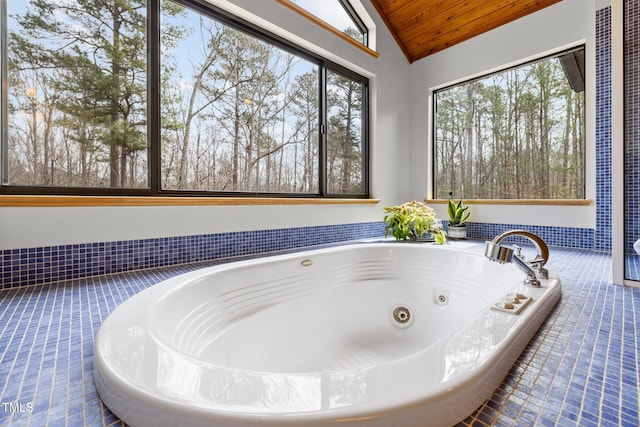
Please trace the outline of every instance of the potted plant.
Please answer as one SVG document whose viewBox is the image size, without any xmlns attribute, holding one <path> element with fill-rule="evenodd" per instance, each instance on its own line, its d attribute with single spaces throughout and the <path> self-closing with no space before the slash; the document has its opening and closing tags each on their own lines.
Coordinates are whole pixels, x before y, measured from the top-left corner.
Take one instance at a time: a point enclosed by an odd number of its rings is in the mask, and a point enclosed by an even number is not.
<svg viewBox="0 0 640 427">
<path fill-rule="evenodd" d="M 469 206 L 464 206 L 461 199 L 456 203 L 453 199 L 453 194 L 451 191 L 449 194 L 450 197 L 448 201 L 448 211 L 449 221 L 448 236 L 453 239 L 466 239 L 467 235 L 466 221 L 468 220 L 471 214 L 469 210 Z"/>
<path fill-rule="evenodd" d="M 385 224 L 385 237 L 390 233 L 398 240 L 419 240 L 434 241 L 439 244 L 443 244 L 446 240 L 446 234 L 439 223 L 434 210 L 420 202 L 414 200 L 400 205 L 384 208 L 385 214 L 384 220 Z"/>
</svg>

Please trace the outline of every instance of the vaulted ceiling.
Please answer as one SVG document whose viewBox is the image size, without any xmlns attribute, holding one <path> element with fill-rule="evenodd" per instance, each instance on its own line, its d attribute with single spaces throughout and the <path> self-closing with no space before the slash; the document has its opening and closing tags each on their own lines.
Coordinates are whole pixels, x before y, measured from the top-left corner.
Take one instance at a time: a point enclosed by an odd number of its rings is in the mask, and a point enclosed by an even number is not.
<svg viewBox="0 0 640 427">
<path fill-rule="evenodd" d="M 371 0 L 410 62 L 415 61 L 459 43 L 485 32 L 559 2 L 560 0 Z"/>
</svg>

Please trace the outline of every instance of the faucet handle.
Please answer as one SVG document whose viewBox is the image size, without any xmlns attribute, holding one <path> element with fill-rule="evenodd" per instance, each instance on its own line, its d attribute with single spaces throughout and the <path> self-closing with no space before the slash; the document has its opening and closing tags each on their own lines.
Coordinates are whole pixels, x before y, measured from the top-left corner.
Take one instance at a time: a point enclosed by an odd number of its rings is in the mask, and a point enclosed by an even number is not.
<svg viewBox="0 0 640 427">
<path fill-rule="evenodd" d="M 539 256 L 534 259 L 530 261 L 527 261 L 527 264 L 533 268 L 539 271 L 541 270 L 545 263 L 545 260 Z"/>
<path fill-rule="evenodd" d="M 515 244 L 512 244 L 513 249 L 514 247 L 515 256 L 522 258 L 522 248 L 519 246 Z"/>
<path fill-rule="evenodd" d="M 545 260 L 540 257 L 538 257 L 535 259 L 527 262 L 527 263 L 531 268 L 537 272 L 539 277 L 543 279 L 547 279 L 548 277 L 548 270 L 543 267 L 545 263 Z"/>
</svg>

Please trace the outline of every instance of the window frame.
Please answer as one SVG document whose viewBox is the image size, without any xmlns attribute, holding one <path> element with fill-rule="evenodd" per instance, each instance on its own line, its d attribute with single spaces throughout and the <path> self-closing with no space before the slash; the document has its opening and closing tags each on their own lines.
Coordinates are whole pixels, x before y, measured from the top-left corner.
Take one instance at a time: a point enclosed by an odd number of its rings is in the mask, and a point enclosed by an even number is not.
<svg viewBox="0 0 640 427">
<path fill-rule="evenodd" d="M 363 37 L 363 41 L 362 44 L 367 47 L 369 47 L 369 30 L 362 19 L 348 0 L 338 0 L 341 5 L 349 16 L 357 28 L 361 33 Z"/>
<path fill-rule="evenodd" d="M 0 166 L 1 172 L 0 195 L 17 196 L 100 196 L 197 198 L 259 199 L 263 198 L 274 199 L 370 199 L 369 152 L 369 79 L 269 31 L 204 0 L 170 0 L 178 4 L 249 35 L 318 65 L 319 69 L 318 86 L 319 92 L 318 155 L 318 193 L 293 193 L 238 191 L 213 191 L 162 189 L 160 93 L 161 87 L 160 65 L 161 61 L 160 21 L 161 17 L 161 0 L 146 0 L 147 8 L 147 124 L 148 188 L 67 187 L 34 186 L 7 184 L 8 135 L 7 126 L 1 126 L 0 141 Z M 362 157 L 362 194 L 335 194 L 327 192 L 327 177 L 326 136 L 327 122 L 326 99 L 327 95 L 326 74 L 327 69 L 363 84 L 362 121 Z M 2 54 L 0 60 L 2 89 L 0 93 L 1 123 L 8 123 L 8 75 L 6 55 Z M 7 10 L 5 2 L 0 2 L 0 53 L 7 52 L 8 46 Z"/>
<path fill-rule="evenodd" d="M 365 24 L 365 20 L 361 18 L 354 7 L 350 4 L 348 0 L 338 0 L 349 15 L 356 26 L 362 25 L 362 28 L 366 29 L 365 36 L 365 44 L 359 41 L 354 39 L 312 13 L 290 0 L 274 0 L 321 27 L 353 46 L 363 51 L 374 58 L 379 58 L 379 53 L 371 47 L 373 36 L 370 36 L 371 29 Z"/>
<path fill-rule="evenodd" d="M 440 86 L 431 90 L 430 95 L 431 145 L 430 149 L 431 161 L 431 182 L 429 189 L 431 196 L 427 199 L 431 202 L 446 202 L 447 199 L 437 198 L 437 152 L 436 137 L 437 133 L 436 122 L 436 93 L 455 87 L 475 82 L 497 74 L 503 73 L 553 58 L 559 58 L 563 55 L 582 49 L 586 54 L 586 43 L 580 43 L 572 46 L 565 47 L 553 52 L 500 68 L 494 69 L 466 79 L 462 79 L 453 83 Z M 512 204 L 535 205 L 590 205 L 593 201 L 587 197 L 587 170 L 586 124 L 587 87 L 587 77 L 585 73 L 584 77 L 585 83 L 583 105 L 584 116 L 583 118 L 584 134 L 582 162 L 583 173 L 582 180 L 582 197 L 561 199 L 557 198 L 539 199 L 526 198 L 520 199 L 511 199 L 495 198 L 489 199 L 475 198 L 465 198 L 469 203 L 484 204 Z"/>
</svg>

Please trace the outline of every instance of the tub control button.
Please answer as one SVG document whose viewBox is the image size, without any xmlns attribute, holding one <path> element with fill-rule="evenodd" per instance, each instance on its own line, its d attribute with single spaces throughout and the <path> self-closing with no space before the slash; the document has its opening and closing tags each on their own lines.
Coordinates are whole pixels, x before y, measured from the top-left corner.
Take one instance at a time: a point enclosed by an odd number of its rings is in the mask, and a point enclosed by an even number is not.
<svg viewBox="0 0 640 427">
<path fill-rule="evenodd" d="M 519 293 L 511 293 L 513 294 L 508 294 L 498 301 L 494 303 L 491 307 L 492 309 L 516 315 L 520 313 L 532 300 L 532 298 Z"/>
<path fill-rule="evenodd" d="M 507 294 L 504 300 L 512 303 L 513 304 L 520 304 L 522 300 L 526 300 L 526 296 L 520 293 L 510 293 L 512 294 Z"/>
<path fill-rule="evenodd" d="M 510 310 L 514 309 L 514 304 L 506 299 L 505 300 L 497 302 L 495 305 L 497 307 L 503 309 Z"/>
</svg>

